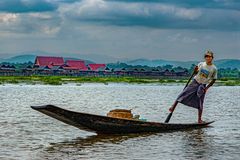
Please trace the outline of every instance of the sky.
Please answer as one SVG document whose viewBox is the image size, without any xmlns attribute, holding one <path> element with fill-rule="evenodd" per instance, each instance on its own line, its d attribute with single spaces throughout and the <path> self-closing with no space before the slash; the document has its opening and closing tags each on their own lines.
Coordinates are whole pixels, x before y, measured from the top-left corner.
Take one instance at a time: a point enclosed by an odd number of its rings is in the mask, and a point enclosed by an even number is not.
<svg viewBox="0 0 240 160">
<path fill-rule="evenodd" d="M 138 59 L 142 58 L 153 59 L 182 60 L 181 61 L 197 60 L 202 59 L 204 52 L 209 49 L 215 53 L 216 59 L 240 59 L 240 0 L 0 0 L 0 58 L 13 56 L 26 53 L 39 53 L 68 56 L 94 55 L 98 56 L 113 57 L 119 59 Z"/>
</svg>

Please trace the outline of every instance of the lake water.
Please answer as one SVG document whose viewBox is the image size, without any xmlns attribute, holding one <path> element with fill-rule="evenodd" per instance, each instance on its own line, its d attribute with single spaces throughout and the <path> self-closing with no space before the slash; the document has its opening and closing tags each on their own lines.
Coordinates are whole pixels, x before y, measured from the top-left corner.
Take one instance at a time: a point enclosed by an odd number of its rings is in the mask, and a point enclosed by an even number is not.
<svg viewBox="0 0 240 160">
<path fill-rule="evenodd" d="M 183 85 L 167 86 L 152 84 L 83 84 L 79 86 L 75 84 L 69 84 L 60 86 L 36 85 L 0 85 L 0 147 L 0 159 L 22 159 L 26 160 L 31 159 L 66 159 L 70 160 L 77 159 L 91 159 L 95 160 L 102 159 L 115 159 L 119 160 L 124 159 L 150 159 L 148 160 L 166 159 L 239 159 L 240 153 L 240 86 L 228 87 L 223 86 L 219 87 L 212 87 L 207 94 L 205 101 L 205 106 L 203 116 L 203 120 L 215 120 L 211 127 L 207 128 L 188 131 L 166 133 L 148 134 L 139 134 L 111 136 L 103 136 L 88 132 L 82 131 L 31 109 L 29 105 L 36 105 L 53 104 L 71 110 L 104 115 L 111 109 L 120 108 L 133 109 L 133 114 L 140 114 L 142 118 L 146 118 L 149 121 L 154 121 L 163 122 L 167 116 L 169 107 L 183 88 Z M 177 122 L 188 123 L 197 121 L 197 110 L 180 104 L 174 112 L 171 122 Z"/>
</svg>

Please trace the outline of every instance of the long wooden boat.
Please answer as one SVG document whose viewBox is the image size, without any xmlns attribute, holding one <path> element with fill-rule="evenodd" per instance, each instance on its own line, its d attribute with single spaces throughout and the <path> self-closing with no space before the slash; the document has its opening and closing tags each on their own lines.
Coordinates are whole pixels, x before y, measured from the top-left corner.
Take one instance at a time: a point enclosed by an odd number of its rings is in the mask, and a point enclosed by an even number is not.
<svg viewBox="0 0 240 160">
<path fill-rule="evenodd" d="M 210 124 L 214 122 L 213 121 L 200 124 L 196 123 L 183 124 L 165 123 L 152 122 L 148 122 L 137 120 L 131 120 L 125 119 L 115 118 L 104 116 L 85 113 L 71 111 L 64 109 L 58 107 L 53 105 L 45 105 L 43 106 L 31 106 L 32 109 L 36 110 L 65 123 L 76 127 L 82 130 L 90 131 L 91 132 L 95 132 L 99 134 L 123 134 L 132 133 L 161 132 L 176 131 L 189 129 L 193 129 L 206 127 Z"/>
</svg>

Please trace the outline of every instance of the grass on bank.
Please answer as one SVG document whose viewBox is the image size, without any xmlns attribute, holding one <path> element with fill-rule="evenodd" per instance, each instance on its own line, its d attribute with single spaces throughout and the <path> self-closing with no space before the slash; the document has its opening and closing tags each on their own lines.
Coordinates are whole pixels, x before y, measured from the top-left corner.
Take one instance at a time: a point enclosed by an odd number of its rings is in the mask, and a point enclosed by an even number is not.
<svg viewBox="0 0 240 160">
<path fill-rule="evenodd" d="M 57 85 L 61 85 L 67 83 L 104 83 L 106 84 L 111 82 L 118 83 L 158 83 L 162 84 L 167 83 L 186 83 L 188 78 L 184 79 L 175 79 L 163 78 L 159 79 L 151 78 L 145 78 L 125 77 L 79 77 L 59 76 L 0 76 L 0 84 L 8 84 L 6 83 L 15 84 L 19 83 L 34 84 L 40 84 Z M 238 78 L 224 78 L 217 80 L 216 84 L 218 85 L 231 86 L 240 86 L 240 79 Z"/>
</svg>

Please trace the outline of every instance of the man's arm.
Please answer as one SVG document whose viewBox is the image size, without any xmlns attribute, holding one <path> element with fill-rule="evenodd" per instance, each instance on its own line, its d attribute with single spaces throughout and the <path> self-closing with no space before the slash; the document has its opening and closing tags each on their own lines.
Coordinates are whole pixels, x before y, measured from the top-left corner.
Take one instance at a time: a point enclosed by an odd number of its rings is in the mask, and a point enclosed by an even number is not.
<svg viewBox="0 0 240 160">
<path fill-rule="evenodd" d="M 209 88 L 215 83 L 216 79 L 213 79 L 207 86 L 205 89 L 205 93 L 208 89 Z"/>
<path fill-rule="evenodd" d="M 212 77 L 212 81 L 208 84 L 205 90 L 205 93 L 208 89 L 209 88 L 215 83 L 215 82 L 217 78 L 217 70 L 216 68 Z"/>
</svg>

